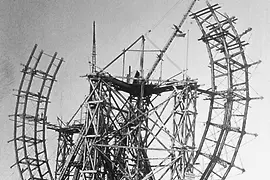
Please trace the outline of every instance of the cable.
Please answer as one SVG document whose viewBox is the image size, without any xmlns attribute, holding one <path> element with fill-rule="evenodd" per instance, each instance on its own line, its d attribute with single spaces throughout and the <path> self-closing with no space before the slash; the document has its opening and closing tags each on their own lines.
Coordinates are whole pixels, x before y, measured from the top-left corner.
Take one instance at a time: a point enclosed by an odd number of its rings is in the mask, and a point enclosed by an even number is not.
<svg viewBox="0 0 270 180">
<path fill-rule="evenodd" d="M 182 0 L 178 0 L 166 13 L 162 16 L 160 20 L 156 21 L 158 22 L 156 23 L 152 26 L 153 27 L 149 29 L 145 34 L 145 35 L 153 31 L 156 27 L 160 25 L 161 23 L 166 17 L 167 16 L 171 13 L 172 10 L 176 8 L 176 7 L 180 2 L 180 1 L 184 2 Z"/>
<path fill-rule="evenodd" d="M 166 58 L 180 71 L 184 71 L 169 57 L 169 56 L 165 53 Z M 147 36 L 145 36 L 148 41 L 157 49 L 160 50 L 160 48 Z"/>
</svg>

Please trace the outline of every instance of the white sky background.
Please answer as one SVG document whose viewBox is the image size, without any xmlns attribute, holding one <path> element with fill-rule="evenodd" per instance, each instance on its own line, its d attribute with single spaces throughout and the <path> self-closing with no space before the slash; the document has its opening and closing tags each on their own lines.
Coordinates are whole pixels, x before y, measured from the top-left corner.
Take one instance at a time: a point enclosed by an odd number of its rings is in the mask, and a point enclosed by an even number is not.
<svg viewBox="0 0 270 180">
<path fill-rule="evenodd" d="M 155 25 L 178 0 L 140 0 L 134 1 L 128 0 L 124 1 L 116 0 L 75 0 L 63 1 L 49 0 L 45 1 L 39 0 L 34 1 L 2 0 L 0 4 L 0 119 L 1 123 L 0 130 L 0 179 L 11 180 L 18 179 L 18 172 L 16 167 L 12 169 L 8 168 L 15 162 L 13 143 L 6 144 L 13 136 L 13 122 L 8 121 L 8 115 L 14 112 L 15 99 L 12 90 L 18 88 L 21 76 L 20 72 L 21 68 L 20 63 L 25 63 L 35 43 L 47 53 L 52 54 L 56 51 L 66 61 L 61 68 L 51 97 L 52 103 L 48 115 L 49 120 L 54 121 L 57 114 L 65 119 L 69 118 L 81 102 L 87 91 L 87 81 L 78 77 L 88 73 L 87 59 L 91 56 L 92 20 L 96 20 L 97 30 L 97 42 L 98 66 L 103 67 L 121 51 L 141 35 L 152 29 Z M 221 11 L 238 18 L 236 27 L 241 32 L 249 27 L 254 28 L 251 34 L 247 35 L 250 44 L 246 49 L 247 56 L 254 61 L 262 60 L 262 64 L 254 71 L 251 81 L 251 85 L 259 94 L 252 92 L 254 96 L 264 96 L 264 100 L 251 102 L 247 126 L 248 132 L 255 132 L 260 135 L 253 141 L 243 146 L 240 154 L 246 171 L 243 175 L 232 178 L 238 180 L 267 179 L 270 159 L 270 121 L 267 113 L 270 106 L 269 92 L 270 88 L 270 78 L 269 74 L 270 62 L 268 53 L 270 49 L 270 0 L 264 0 L 257 1 L 247 0 L 212 0 L 211 3 L 219 3 L 222 7 Z M 191 72 L 199 72 L 195 78 L 204 79 L 204 72 L 208 72 L 208 61 L 205 46 L 200 42 L 196 41 L 200 36 L 198 28 L 194 22 L 187 21 L 185 28 L 196 35 L 190 38 L 189 55 Z M 178 24 L 183 11 L 189 2 L 179 4 L 149 36 L 156 42 L 158 46 L 162 47 L 170 35 L 172 24 Z M 196 5 L 194 10 L 198 10 L 206 5 L 201 1 Z M 169 52 L 169 56 L 175 56 Z M 184 64 L 179 62 L 180 67 Z M 169 72 L 171 69 L 163 70 Z"/>
</svg>

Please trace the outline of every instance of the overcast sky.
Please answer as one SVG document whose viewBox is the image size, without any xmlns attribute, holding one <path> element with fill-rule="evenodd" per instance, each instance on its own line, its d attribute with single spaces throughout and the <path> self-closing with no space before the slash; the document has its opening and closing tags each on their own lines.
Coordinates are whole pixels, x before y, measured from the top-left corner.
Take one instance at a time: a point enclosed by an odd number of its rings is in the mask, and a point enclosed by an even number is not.
<svg viewBox="0 0 270 180">
<path fill-rule="evenodd" d="M 17 168 L 9 168 L 15 161 L 13 143 L 6 144 L 13 136 L 13 122 L 8 121 L 8 115 L 14 112 L 15 99 L 13 89 L 17 89 L 21 78 L 20 69 L 20 63 L 25 63 L 35 43 L 42 49 L 52 55 L 56 50 L 60 57 L 64 57 L 65 61 L 58 75 L 59 82 L 55 86 L 52 96 L 53 103 L 48 116 L 54 120 L 57 114 L 67 120 L 81 102 L 87 91 L 87 82 L 78 76 L 88 73 L 87 59 L 91 56 L 92 23 L 95 19 L 97 26 L 97 42 L 98 66 L 103 67 L 113 58 L 138 37 L 151 29 L 153 34 L 148 35 L 159 47 L 163 47 L 171 31 L 172 25 L 178 23 L 189 2 L 179 2 L 163 20 L 164 15 L 176 4 L 178 0 L 101 0 L 68 0 L 64 1 L 48 0 L 0 0 L 0 119 L 1 123 L 0 130 L 0 179 L 10 180 L 19 179 Z M 253 96 L 264 96 L 264 100 L 251 103 L 248 120 L 247 130 L 260 134 L 257 138 L 244 146 L 241 151 L 241 157 L 243 165 L 247 172 L 240 176 L 232 178 L 238 180 L 267 179 L 270 159 L 270 122 L 268 113 L 270 106 L 269 92 L 270 88 L 270 78 L 269 74 L 270 62 L 269 52 L 270 48 L 270 0 L 255 1 L 249 0 L 212 0 L 211 3 L 219 3 L 222 7 L 221 11 L 238 18 L 237 26 L 242 32 L 249 27 L 253 28 L 247 39 L 250 44 L 246 49 L 249 59 L 253 61 L 262 60 L 261 65 L 256 68 L 252 74 L 251 85 L 256 91 L 251 90 Z M 185 25 L 185 30 L 191 31 L 189 50 L 190 72 L 198 71 L 197 78 L 203 80 L 204 72 L 207 71 L 208 61 L 205 46 L 197 42 L 200 36 L 198 27 L 189 19 Z M 205 6 L 204 0 L 200 0 L 195 7 L 194 11 Z M 184 66 L 179 61 L 179 67 Z M 199 55 L 198 51 L 204 53 Z"/>
</svg>

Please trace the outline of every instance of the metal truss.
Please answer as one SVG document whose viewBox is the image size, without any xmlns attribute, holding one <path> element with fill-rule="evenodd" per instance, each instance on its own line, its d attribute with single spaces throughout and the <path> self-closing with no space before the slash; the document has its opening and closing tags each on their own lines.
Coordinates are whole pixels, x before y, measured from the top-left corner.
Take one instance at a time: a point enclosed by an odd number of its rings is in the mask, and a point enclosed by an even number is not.
<svg viewBox="0 0 270 180">
<path fill-rule="evenodd" d="M 177 81 L 175 77 L 164 80 L 150 78 L 164 54 L 174 39 L 179 33 L 184 20 L 179 24 L 163 50 L 158 50 L 159 54 L 153 66 L 144 78 L 144 53 L 151 52 L 144 49 L 145 37 L 141 36 L 100 71 L 96 70 L 95 47 L 93 57 L 92 72 L 85 76 L 89 82 L 89 94 L 71 119 L 66 123 L 59 119 L 60 125 L 53 125 L 47 122 L 47 111 L 50 93 L 58 71 L 63 60 L 56 57 L 56 52 L 52 57 L 41 51 L 37 57 L 34 56 L 37 46 L 34 47 L 29 59 L 23 69 L 23 76 L 17 94 L 17 101 L 14 116 L 14 141 L 17 165 L 22 179 L 41 180 L 49 179 L 66 180 L 155 180 L 226 179 L 231 169 L 245 170 L 236 164 L 236 159 L 243 137 L 247 133 L 245 129 L 250 99 L 256 99 L 249 96 L 249 67 L 260 62 L 248 64 L 243 48 L 248 44 L 242 38 L 251 28 L 239 35 L 234 26 L 237 19 L 219 12 L 220 6 L 208 4 L 206 8 L 190 15 L 197 23 L 202 33 L 202 36 L 199 40 L 205 43 L 209 54 L 211 75 L 211 88 L 206 90 L 200 88 L 197 81 L 186 77 Z M 105 70 L 129 51 L 141 41 L 141 49 L 136 49 L 140 54 L 140 68 L 132 78 L 130 72 L 127 77 L 119 77 L 110 75 Z M 196 146 L 195 141 L 197 123 L 197 98 L 202 94 L 209 102 L 209 111 L 201 139 Z M 48 161 L 45 138 L 46 126 L 59 134 L 54 175 L 51 171 Z M 184 18 L 185 20 L 196 2 L 193 0 Z M 43 56 L 51 58 L 43 63 L 43 67 L 39 65 Z M 42 68 L 47 70 L 42 72 Z"/>
<path fill-rule="evenodd" d="M 57 59 L 57 52 L 52 56 L 46 54 L 42 51 L 39 52 L 37 56 L 35 55 L 37 47 L 36 44 L 27 62 L 23 67 L 22 72 L 23 74 L 19 88 L 16 95 L 17 99 L 14 115 L 11 115 L 14 121 L 14 143 L 16 159 L 16 162 L 22 179 L 40 180 L 51 179 L 53 178 L 48 161 L 46 146 L 45 127 L 47 120 L 47 110 L 49 102 L 49 97 L 58 71 L 64 59 Z M 45 66 L 45 71 L 41 70 L 41 67 L 43 70 Z"/>
<path fill-rule="evenodd" d="M 82 128 L 82 124 L 74 124 L 71 126 L 69 126 L 65 124 L 60 120 L 62 119 L 58 119 L 60 125 L 58 126 L 52 124 L 48 124 L 46 128 L 54 130 L 58 132 L 58 143 L 56 155 L 55 177 L 57 180 L 61 172 L 67 156 L 70 152 L 74 143 L 74 136 L 79 133 L 81 128 Z"/>
<path fill-rule="evenodd" d="M 241 144 L 243 137 L 246 133 L 245 129 L 249 104 L 251 99 L 249 93 L 249 67 L 253 65 L 247 63 L 246 57 L 244 52 L 244 48 L 248 43 L 242 40 L 241 37 L 251 30 L 251 28 L 239 35 L 234 25 L 237 19 L 219 12 L 220 6 L 217 4 L 211 6 L 208 2 L 208 7 L 191 15 L 196 21 L 203 35 L 199 40 L 203 41 L 206 45 L 210 60 L 211 78 L 212 85 L 208 99 L 210 102 L 208 117 L 206 123 L 204 132 L 193 162 L 196 173 L 201 180 L 206 179 L 225 179 L 228 175 L 231 169 L 234 168 L 244 171 L 245 170 L 234 163 Z M 194 164 L 201 164 L 205 164 L 199 166 Z"/>
<path fill-rule="evenodd" d="M 60 174 L 59 179 L 148 179 L 160 179 L 164 178 L 177 179 L 184 179 L 186 175 L 192 174 L 193 168 L 190 164 L 193 160 L 194 156 L 195 143 L 194 138 L 196 113 L 197 84 L 193 81 L 184 81 L 165 84 L 159 86 L 137 83 L 130 84 L 119 80 L 106 74 L 100 74 L 96 75 L 88 75 L 91 92 L 84 104 L 86 108 L 86 117 L 81 121 L 84 124 L 75 143 L 67 157 Z M 164 99 L 164 96 L 160 97 L 159 93 L 165 93 L 168 97 Z M 169 107 L 173 109 L 169 112 L 165 109 Z"/>
</svg>

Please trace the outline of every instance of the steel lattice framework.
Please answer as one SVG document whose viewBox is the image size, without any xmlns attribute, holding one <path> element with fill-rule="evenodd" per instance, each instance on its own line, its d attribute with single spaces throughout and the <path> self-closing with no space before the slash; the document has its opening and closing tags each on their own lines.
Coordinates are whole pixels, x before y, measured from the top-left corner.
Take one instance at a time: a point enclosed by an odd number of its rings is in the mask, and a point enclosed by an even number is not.
<svg viewBox="0 0 270 180">
<path fill-rule="evenodd" d="M 184 18 L 185 20 L 189 14 L 196 21 L 202 33 L 202 37 L 198 40 L 205 42 L 209 56 L 211 75 L 211 87 L 206 90 L 201 89 L 197 81 L 190 78 L 186 78 L 178 80 L 172 78 L 165 80 L 155 80 L 150 78 L 171 43 L 179 33 L 184 20 L 180 22 L 164 48 L 160 52 L 152 68 L 144 79 L 144 47 L 145 39 L 142 35 L 122 53 L 100 71 L 96 71 L 95 62 L 96 46 L 93 53 L 94 63 L 92 72 L 85 76 L 90 84 L 90 92 L 69 122 L 65 123 L 59 119 L 60 125 L 54 125 L 47 122 L 47 110 L 52 87 L 63 59 L 57 58 L 57 52 L 52 57 L 42 51 L 36 56 L 36 44 L 22 72 L 23 76 L 18 90 L 14 118 L 14 141 L 16 156 L 16 162 L 22 179 L 41 180 L 49 179 L 64 180 L 102 180 L 159 180 L 168 179 L 172 180 L 201 179 L 226 179 L 232 168 L 242 171 L 245 170 L 236 164 L 236 159 L 243 137 L 247 133 L 245 129 L 249 104 L 252 99 L 249 94 L 249 67 L 260 62 L 248 64 L 244 52 L 244 48 L 248 43 L 240 39 L 252 29 L 249 29 L 241 34 L 237 33 L 234 25 L 237 19 L 223 14 L 219 12 L 220 7 L 216 4 L 211 6 L 208 2 L 206 8 L 194 13 L 190 14 L 191 8 L 196 4 L 193 0 Z M 140 70 L 132 77 L 114 77 L 104 70 L 122 57 L 137 43 L 141 43 Z M 209 102 L 208 118 L 205 122 L 205 128 L 199 144 L 195 144 L 197 108 L 197 100 L 200 94 L 205 97 Z M 58 145 L 57 149 L 55 173 L 53 174 L 49 165 L 46 147 L 46 126 L 58 132 Z M 49 58 L 41 68 L 39 64 L 43 56 Z M 45 72 L 41 69 L 45 67 Z"/>
<path fill-rule="evenodd" d="M 57 59 L 57 53 L 51 56 L 41 51 L 35 56 L 37 46 L 36 44 L 29 58 L 22 71 L 23 75 L 17 94 L 17 100 L 14 116 L 14 144 L 16 152 L 16 159 L 20 174 L 22 179 L 53 179 L 53 178 L 48 161 L 46 146 L 46 138 L 45 134 L 46 130 L 47 114 L 49 99 L 53 84 L 55 81 L 56 75 L 64 59 Z M 39 69 L 39 65 L 41 60 L 45 55 L 45 66 L 46 70 Z"/>
<path fill-rule="evenodd" d="M 212 84 L 211 90 L 212 94 L 209 97 L 210 103 L 208 117 L 205 130 L 203 135 L 195 157 L 195 161 L 201 161 L 202 158 L 206 164 L 205 168 L 196 170 L 201 173 L 201 179 L 207 179 L 211 176 L 216 178 L 225 179 L 233 166 L 243 171 L 245 170 L 234 164 L 242 139 L 246 133 L 245 129 L 249 103 L 251 99 L 249 95 L 249 75 L 248 68 L 253 65 L 247 63 L 243 47 L 249 44 L 241 40 L 242 36 L 252 29 L 249 29 L 242 34 L 238 34 L 234 26 L 237 19 L 234 17 L 229 17 L 219 12 L 218 9 L 220 8 L 217 4 L 212 6 L 208 2 L 208 7 L 198 12 L 191 15 L 196 21 L 200 28 L 203 35 L 200 39 L 206 44 L 210 60 Z"/>
<path fill-rule="evenodd" d="M 184 177 L 183 172 L 192 170 L 189 164 L 193 161 L 194 153 L 194 134 L 196 110 L 195 105 L 196 102 L 197 86 L 195 82 L 179 82 L 178 86 L 174 81 L 174 86 L 165 84 L 158 87 L 155 85 L 145 85 L 143 94 L 141 91 L 141 83 L 128 84 L 105 74 L 88 75 L 91 87 L 91 91 L 84 104 L 86 115 L 82 120 L 84 125 L 80 132 L 76 142 L 69 152 L 68 157 L 64 163 L 59 166 L 59 179 L 79 178 L 79 174 L 85 179 L 155 179 L 151 176 L 161 173 L 160 176 L 165 176 L 171 169 L 175 169 L 171 174 L 174 178 L 179 176 Z M 160 101 L 158 94 L 168 92 L 167 99 Z M 165 114 L 165 109 L 170 104 L 172 105 L 173 111 L 169 114 Z M 82 124 L 77 121 L 73 126 Z M 160 158 L 154 157 L 160 153 Z M 180 171 L 176 169 L 186 169 L 184 171 Z M 172 120 L 174 125 L 169 124 Z"/>
</svg>

